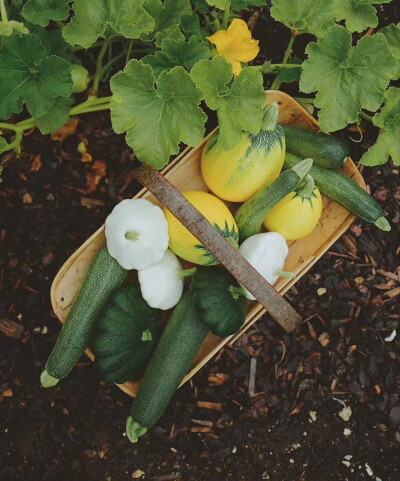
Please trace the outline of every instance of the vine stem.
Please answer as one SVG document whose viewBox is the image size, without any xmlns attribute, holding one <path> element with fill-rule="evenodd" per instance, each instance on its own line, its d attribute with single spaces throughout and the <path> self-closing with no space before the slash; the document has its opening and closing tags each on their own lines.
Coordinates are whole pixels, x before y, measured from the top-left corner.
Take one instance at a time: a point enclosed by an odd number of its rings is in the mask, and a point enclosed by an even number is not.
<svg viewBox="0 0 400 481">
<path fill-rule="evenodd" d="M 373 121 L 373 117 L 367 114 L 362 111 L 359 114 L 360 117 L 371 122 Z"/>
<path fill-rule="evenodd" d="M 224 12 L 222 23 L 222 29 L 225 30 L 227 29 L 229 18 L 231 3 L 229 0 L 226 10 Z"/>
<path fill-rule="evenodd" d="M 9 22 L 8 21 L 7 11 L 5 5 L 4 0 L 0 0 L 0 6 L 1 20 L 5 23 Z"/>
<path fill-rule="evenodd" d="M 103 44 L 98 55 L 98 57 L 96 63 L 96 69 L 93 82 L 93 87 L 94 95 L 97 96 L 100 80 L 102 69 L 102 65 L 104 56 L 107 50 L 110 40 L 111 39 L 106 39 Z"/>
<path fill-rule="evenodd" d="M 15 131 L 15 137 L 12 142 L 9 143 L 6 150 L 18 149 L 22 140 L 24 131 L 29 130 L 37 126 L 34 118 L 28 118 L 16 124 L 12 124 L 3 122 L 0 122 L 0 129 Z M 70 109 L 69 115 L 75 115 L 99 111 L 104 110 L 108 110 L 110 107 L 111 96 L 98 98 L 93 97 L 80 104 L 75 106 Z"/>
<path fill-rule="evenodd" d="M 128 50 L 126 55 L 125 64 L 126 65 L 130 59 L 131 51 L 132 53 L 133 43 L 133 39 L 131 39 L 129 45 Z"/>
<path fill-rule="evenodd" d="M 292 52 L 294 41 L 296 37 L 293 31 L 287 47 L 284 54 L 283 61 L 282 59 L 282 64 L 287 64 Z M 278 79 L 278 76 L 276 76 L 271 86 L 271 90 L 278 89 L 279 89 L 280 85 L 280 83 Z"/>
<path fill-rule="evenodd" d="M 298 97 L 294 97 L 294 101 L 295 100 L 300 103 L 307 104 L 314 104 L 315 99 L 313 98 Z"/>
</svg>

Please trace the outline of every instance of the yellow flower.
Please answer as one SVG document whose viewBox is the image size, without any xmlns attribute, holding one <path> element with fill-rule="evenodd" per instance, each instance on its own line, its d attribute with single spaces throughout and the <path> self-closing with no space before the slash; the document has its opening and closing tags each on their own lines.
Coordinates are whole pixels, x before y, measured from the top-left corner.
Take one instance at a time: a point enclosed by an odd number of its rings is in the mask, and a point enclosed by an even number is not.
<svg viewBox="0 0 400 481">
<path fill-rule="evenodd" d="M 224 57 L 232 66 L 234 76 L 238 76 L 242 68 L 240 62 L 248 62 L 254 59 L 257 55 L 259 51 L 259 42 L 253 39 L 246 23 L 240 19 L 234 19 L 227 30 L 220 30 L 213 35 L 206 38 L 216 46 L 219 55 Z"/>
</svg>

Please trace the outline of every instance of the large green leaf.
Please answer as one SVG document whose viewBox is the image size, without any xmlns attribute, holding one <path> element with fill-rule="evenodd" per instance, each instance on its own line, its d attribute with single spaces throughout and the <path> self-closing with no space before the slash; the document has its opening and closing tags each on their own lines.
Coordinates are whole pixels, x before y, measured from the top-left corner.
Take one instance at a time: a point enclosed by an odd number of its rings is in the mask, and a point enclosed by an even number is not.
<svg viewBox="0 0 400 481">
<path fill-rule="evenodd" d="M 206 0 L 192 0 L 192 2 L 195 8 L 201 13 L 206 13 L 209 11 L 210 7 Z"/>
<path fill-rule="evenodd" d="M 284 24 L 291 29 L 304 33 L 311 33 L 317 36 L 323 35 L 330 26 L 334 25 L 334 19 L 336 11 L 336 7 L 335 0 L 272 0 L 271 15 L 274 19 Z"/>
<path fill-rule="evenodd" d="M 250 6 L 262 7 L 267 5 L 267 0 L 232 0 L 231 3 L 231 8 L 234 10 L 238 11 L 246 9 Z"/>
<path fill-rule="evenodd" d="M 361 160 L 361 164 L 372 166 L 384 164 L 391 157 L 395 165 L 400 166 L 400 88 L 390 87 L 385 95 L 385 103 L 380 113 L 376 114 L 373 118 L 373 123 L 377 126 L 381 128 L 377 141 L 364 155 Z"/>
<path fill-rule="evenodd" d="M 377 2 L 369 0 L 336 0 L 337 7 L 336 18 L 337 21 L 345 20 L 346 28 L 352 32 L 361 32 L 369 27 L 376 27 L 378 24 L 378 19 L 376 10 L 372 4 Z"/>
<path fill-rule="evenodd" d="M 141 35 L 141 39 L 148 41 L 155 39 L 156 46 L 160 46 L 163 38 L 185 39 L 178 27 L 180 22 L 181 15 L 192 13 L 193 14 L 190 2 L 189 0 L 165 0 L 162 4 L 162 0 L 146 0 L 145 7 L 146 10 L 154 20 L 155 26 L 149 35 Z"/>
<path fill-rule="evenodd" d="M 340 21 L 345 20 L 346 28 L 352 32 L 360 32 L 370 27 L 375 27 L 379 24 L 376 9 L 373 5 L 379 3 L 389 3 L 391 0 L 378 1 L 372 0 L 272 0 L 271 14 L 274 19 L 284 24 L 293 30 L 296 30 L 302 33 L 311 33 L 318 37 L 323 36 L 327 28 L 335 24 L 335 20 Z"/>
<path fill-rule="evenodd" d="M 13 35 L 4 39 L 3 48 L 0 52 L 0 119 L 6 119 L 13 113 L 20 113 L 25 102 L 29 112 L 35 117 L 40 117 L 46 114 L 54 104 L 56 97 L 69 97 L 72 91 L 71 66 L 65 59 L 52 55 L 48 56 L 38 37 L 32 33 L 24 36 Z"/>
<path fill-rule="evenodd" d="M 158 77 L 162 71 L 171 69 L 176 66 L 182 66 L 189 70 L 200 60 L 210 58 L 210 49 L 202 43 L 201 38 L 193 35 L 188 42 L 167 38 L 162 41 L 161 46 L 161 50 L 154 55 L 146 56 L 143 60 L 144 63 L 152 66 L 155 76 Z"/>
<path fill-rule="evenodd" d="M 69 114 L 72 103 L 72 98 L 60 98 L 56 98 L 54 105 L 45 115 L 39 118 L 35 118 L 36 123 L 41 133 L 45 135 L 56 131 L 64 125 L 67 121 L 69 117 Z"/>
<path fill-rule="evenodd" d="M 260 130 L 261 126 L 263 108 L 266 98 L 263 86 L 263 77 L 259 71 L 249 68 L 244 68 L 236 79 L 232 81 L 232 66 L 222 56 L 217 56 L 210 60 L 202 60 L 195 65 L 191 72 L 191 76 L 199 89 L 203 91 L 206 103 L 210 109 L 217 111 L 220 131 L 219 140 L 220 147 L 225 150 L 229 150 L 240 142 L 242 129 L 256 135 Z"/>
<path fill-rule="evenodd" d="M 162 72 L 157 81 L 157 87 L 155 87 L 155 79 L 151 67 L 136 60 L 131 60 L 123 71 L 113 76 L 111 80 L 111 89 L 113 94 L 111 102 L 111 116 L 114 129 L 117 133 L 126 132 L 127 143 L 133 148 L 139 160 L 145 163 L 149 163 L 160 169 L 167 164 L 170 156 L 179 152 L 179 143 L 183 142 L 193 147 L 202 139 L 204 132 L 205 115 L 199 106 L 202 98 L 201 91 L 197 89 L 190 76 L 182 67 L 176 67 L 168 72 Z"/>
<path fill-rule="evenodd" d="M 34 25 L 29 25 L 30 32 L 37 35 L 42 45 L 45 49 L 47 55 L 55 55 L 70 61 L 71 56 L 67 50 L 71 48 L 65 41 L 62 35 L 61 30 L 48 30 L 44 28 Z"/>
<path fill-rule="evenodd" d="M 50 20 L 56 20 L 54 21 L 64 20 L 69 16 L 69 8 L 67 0 L 28 0 L 22 10 L 22 14 L 25 19 L 31 23 L 45 27 L 49 24 Z"/>
<path fill-rule="evenodd" d="M 213 7 L 215 7 L 222 10 L 225 10 L 230 7 L 230 0 L 206 0 L 209 5 Z"/>
<path fill-rule="evenodd" d="M 300 82 L 300 89 L 304 92 L 309 93 L 317 91 L 315 106 L 320 108 L 319 118 L 321 128 L 326 131 L 336 131 L 356 121 L 362 108 L 375 112 L 383 102 L 384 93 L 397 66 L 383 34 L 363 37 L 356 46 L 352 47 L 352 35 L 343 27 L 337 25 L 329 28 L 325 36 L 316 43 L 309 44 L 306 50 L 309 58 L 302 64 L 303 70 Z"/>
<path fill-rule="evenodd" d="M 7 150 L 8 145 L 6 141 L 3 137 L 0 136 L 0 154 Z M 1 171 L 1 166 L 0 168 L 0 173 Z"/>
<path fill-rule="evenodd" d="M 75 0 L 73 7 L 75 14 L 70 23 L 63 28 L 63 35 L 66 41 L 72 45 L 80 45 L 88 49 L 98 38 L 110 38 L 117 35 L 121 35 L 127 38 L 137 39 L 143 34 L 151 32 L 154 28 L 154 20 L 143 7 L 145 0 Z"/>
<path fill-rule="evenodd" d="M 394 75 L 393 74 L 393 79 L 396 80 L 400 78 L 400 23 L 396 25 L 392 24 L 378 31 L 385 36 L 389 46 L 396 60 L 397 64 L 397 69 Z"/>
<path fill-rule="evenodd" d="M 207 42 L 206 38 L 209 34 L 206 29 L 202 28 L 200 24 L 200 20 L 199 16 L 192 13 L 188 14 L 184 14 L 180 16 L 179 28 L 185 33 L 185 38 L 188 39 L 194 35 L 198 37 Z"/>
</svg>

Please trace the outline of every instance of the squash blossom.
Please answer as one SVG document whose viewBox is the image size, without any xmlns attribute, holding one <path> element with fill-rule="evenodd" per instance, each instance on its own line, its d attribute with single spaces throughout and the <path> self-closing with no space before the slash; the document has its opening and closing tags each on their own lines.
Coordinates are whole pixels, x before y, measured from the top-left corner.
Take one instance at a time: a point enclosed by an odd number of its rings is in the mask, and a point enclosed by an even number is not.
<svg viewBox="0 0 400 481">
<path fill-rule="evenodd" d="M 259 42 L 253 39 L 246 23 L 240 19 L 234 19 L 227 30 L 221 30 L 209 37 L 206 38 L 216 46 L 219 55 L 224 57 L 232 66 L 233 73 L 236 77 L 242 69 L 241 62 L 248 62 L 254 59 L 259 52 Z"/>
</svg>

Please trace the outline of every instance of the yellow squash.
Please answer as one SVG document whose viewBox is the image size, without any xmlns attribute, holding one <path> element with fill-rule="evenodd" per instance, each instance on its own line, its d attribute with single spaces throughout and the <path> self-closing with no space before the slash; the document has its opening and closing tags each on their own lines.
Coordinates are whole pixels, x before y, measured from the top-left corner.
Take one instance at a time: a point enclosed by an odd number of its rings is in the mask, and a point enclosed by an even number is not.
<svg viewBox="0 0 400 481">
<path fill-rule="evenodd" d="M 190 191 L 182 193 L 183 195 L 235 248 L 238 248 L 239 235 L 236 223 L 231 213 L 225 204 L 219 199 L 213 195 L 202 191 Z M 219 263 L 215 258 L 198 240 L 168 209 L 164 208 L 164 213 L 168 222 L 169 236 L 169 248 L 177 255 L 183 259 L 196 264 L 205 265 L 214 265 Z"/>
<path fill-rule="evenodd" d="M 218 142 L 219 133 L 217 132 L 210 138 L 203 150 L 201 162 L 201 170 L 205 183 L 214 194 L 225 200 L 235 202 L 244 202 L 257 192 L 263 187 L 273 182 L 278 176 L 282 168 L 285 156 L 285 137 L 282 129 L 277 123 L 279 112 L 278 106 L 274 103 L 266 107 L 264 113 L 262 130 L 256 136 L 243 131 L 239 144 L 231 150 L 225 151 L 219 147 Z"/>
<path fill-rule="evenodd" d="M 318 223 L 322 212 L 322 201 L 320 192 L 315 186 L 313 177 L 308 174 L 304 182 L 297 190 L 292 192 L 276 205 L 267 215 L 264 220 L 264 226 L 268 231 L 280 233 L 287 240 L 294 240 L 304 238 L 312 232 Z"/>
</svg>

